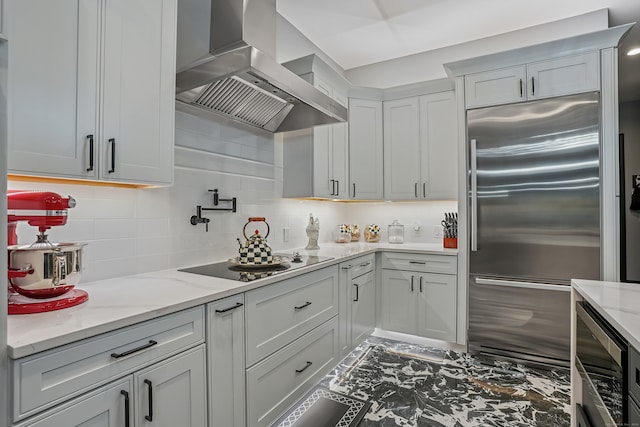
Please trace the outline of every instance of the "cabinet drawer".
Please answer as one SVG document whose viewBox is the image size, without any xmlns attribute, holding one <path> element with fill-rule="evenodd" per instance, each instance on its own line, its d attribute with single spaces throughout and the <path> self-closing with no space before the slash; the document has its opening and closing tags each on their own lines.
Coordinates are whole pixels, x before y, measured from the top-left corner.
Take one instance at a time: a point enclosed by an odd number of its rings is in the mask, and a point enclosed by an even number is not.
<svg viewBox="0 0 640 427">
<path fill-rule="evenodd" d="M 361 257 L 354 259 L 349 263 L 353 265 L 352 274 L 352 278 L 355 278 L 367 273 L 373 271 L 375 266 L 375 258 L 374 253 L 370 255 Z"/>
<path fill-rule="evenodd" d="M 247 292 L 245 297 L 246 331 L 246 362 L 248 367 L 291 342 L 334 316 L 338 313 L 338 267 L 334 266 L 309 273 L 271 285 Z"/>
<path fill-rule="evenodd" d="M 410 271 L 421 272 L 427 272 L 449 274 L 457 274 L 457 257 L 448 255 L 436 255 L 389 253 L 382 253 L 382 269 L 390 269 Z"/>
<path fill-rule="evenodd" d="M 196 345 L 204 342 L 204 306 L 187 310 L 142 323 L 10 362 L 13 379 L 13 419 L 17 421 L 25 418 L 47 407 L 52 406 L 89 390 L 119 376 L 129 373 L 142 366 L 155 362 Z"/>
<path fill-rule="evenodd" d="M 258 364 L 247 370 L 247 403 L 248 425 L 255 427 L 268 425 L 305 392 L 337 364 L 338 338 L 338 318 L 333 318 Z"/>
<path fill-rule="evenodd" d="M 636 403 L 632 398 L 629 398 L 628 404 L 629 412 L 629 426 L 632 427 L 640 427 L 640 409 Z"/>
<path fill-rule="evenodd" d="M 628 386 L 630 395 L 635 399 L 637 403 L 640 403 L 640 353 L 634 348 L 630 346 L 628 356 Z"/>
</svg>

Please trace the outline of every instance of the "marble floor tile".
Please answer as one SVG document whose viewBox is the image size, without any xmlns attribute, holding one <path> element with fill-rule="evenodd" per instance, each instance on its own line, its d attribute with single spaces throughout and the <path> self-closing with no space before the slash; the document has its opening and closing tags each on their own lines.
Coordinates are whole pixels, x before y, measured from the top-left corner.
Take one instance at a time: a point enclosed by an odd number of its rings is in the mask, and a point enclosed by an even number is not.
<svg viewBox="0 0 640 427">
<path fill-rule="evenodd" d="M 355 397 L 371 401 L 372 405 L 360 426 L 471 427 L 526 427 L 530 426 L 549 427 L 561 427 L 570 425 L 570 375 L 568 369 L 556 368 L 549 369 L 527 366 L 510 361 L 498 360 L 483 356 L 478 357 L 451 351 L 398 342 L 375 337 L 371 337 L 339 363 L 341 364 L 320 383 L 332 390 Z"/>
</svg>

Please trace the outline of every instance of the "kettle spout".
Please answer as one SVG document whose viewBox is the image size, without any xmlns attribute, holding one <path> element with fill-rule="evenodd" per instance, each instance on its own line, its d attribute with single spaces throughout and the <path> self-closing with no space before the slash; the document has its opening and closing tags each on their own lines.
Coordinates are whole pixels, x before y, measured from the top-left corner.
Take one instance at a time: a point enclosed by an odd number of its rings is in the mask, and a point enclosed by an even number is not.
<svg viewBox="0 0 640 427">
<path fill-rule="evenodd" d="M 242 248 L 243 246 L 241 241 L 238 237 L 237 239 L 238 243 L 239 243 L 239 247 Z"/>
</svg>

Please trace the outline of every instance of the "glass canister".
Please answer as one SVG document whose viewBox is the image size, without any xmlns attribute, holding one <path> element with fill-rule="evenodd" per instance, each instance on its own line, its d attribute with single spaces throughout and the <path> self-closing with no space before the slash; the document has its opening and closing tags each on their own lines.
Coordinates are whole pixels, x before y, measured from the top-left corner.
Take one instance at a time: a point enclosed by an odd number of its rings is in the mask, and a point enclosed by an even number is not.
<svg viewBox="0 0 640 427">
<path fill-rule="evenodd" d="M 404 243 L 404 225 L 400 224 L 398 220 L 393 220 L 392 224 L 388 226 L 388 239 L 389 243 Z"/>
</svg>

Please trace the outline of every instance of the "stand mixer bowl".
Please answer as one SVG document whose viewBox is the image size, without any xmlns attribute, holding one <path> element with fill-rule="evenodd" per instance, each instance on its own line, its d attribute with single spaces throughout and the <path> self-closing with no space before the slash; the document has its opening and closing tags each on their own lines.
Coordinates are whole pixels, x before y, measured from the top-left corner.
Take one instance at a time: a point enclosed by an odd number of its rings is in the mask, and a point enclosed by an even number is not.
<svg viewBox="0 0 640 427">
<path fill-rule="evenodd" d="M 74 288 L 79 281 L 82 269 L 82 251 L 85 243 L 52 243 L 45 247 L 41 246 L 9 246 L 9 281 L 13 289 L 19 294 L 32 298 L 52 298 L 63 294 Z"/>
</svg>

